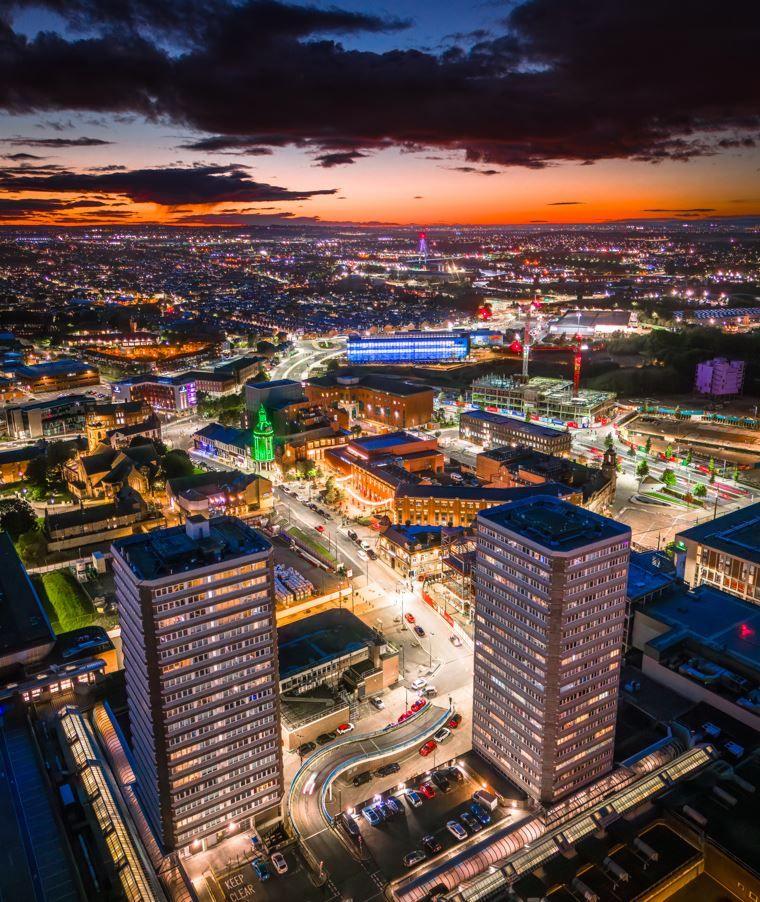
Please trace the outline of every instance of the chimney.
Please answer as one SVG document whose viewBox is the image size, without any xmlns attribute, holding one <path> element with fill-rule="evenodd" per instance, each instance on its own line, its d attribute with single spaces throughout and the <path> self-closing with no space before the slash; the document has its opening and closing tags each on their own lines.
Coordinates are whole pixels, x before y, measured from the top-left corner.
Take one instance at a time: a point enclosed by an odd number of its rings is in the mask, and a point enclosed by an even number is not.
<svg viewBox="0 0 760 902">
<path fill-rule="evenodd" d="M 193 515 L 186 520 L 185 527 L 187 536 L 192 539 L 198 540 L 210 537 L 210 525 L 207 519 L 200 515 Z"/>
</svg>

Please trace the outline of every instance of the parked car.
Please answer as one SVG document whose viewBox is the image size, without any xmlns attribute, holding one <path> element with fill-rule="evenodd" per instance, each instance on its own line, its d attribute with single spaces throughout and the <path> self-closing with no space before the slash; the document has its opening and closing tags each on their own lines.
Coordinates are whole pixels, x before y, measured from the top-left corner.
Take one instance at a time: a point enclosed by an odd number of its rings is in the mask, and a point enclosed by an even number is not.
<svg viewBox="0 0 760 902">
<path fill-rule="evenodd" d="M 340 816 L 339 821 L 349 835 L 353 838 L 358 838 L 361 834 L 360 828 L 355 820 L 352 816 L 342 812 Z"/>
<path fill-rule="evenodd" d="M 414 701 L 410 707 L 410 712 L 415 713 L 422 709 L 427 703 L 425 699 L 420 698 Z"/>
<path fill-rule="evenodd" d="M 279 852 L 274 852 L 271 856 L 270 860 L 273 867 L 276 872 L 281 875 L 288 872 L 288 864 L 283 854 Z"/>
<path fill-rule="evenodd" d="M 438 789 L 445 793 L 449 792 L 451 788 L 450 780 L 440 771 L 435 771 L 430 778 Z"/>
<path fill-rule="evenodd" d="M 413 712 L 407 711 L 401 714 L 398 719 L 397 723 L 400 724 L 407 720 L 411 717 Z"/>
<path fill-rule="evenodd" d="M 349 722 L 349 723 L 340 724 L 336 729 L 337 735 L 344 735 L 354 730 L 354 724 Z"/>
<path fill-rule="evenodd" d="M 462 823 L 467 827 L 470 832 L 475 833 L 482 829 L 482 824 L 476 819 L 472 813 L 468 812 L 462 812 L 459 816 Z"/>
<path fill-rule="evenodd" d="M 451 731 L 445 727 L 442 727 L 435 733 L 433 737 L 435 741 L 439 744 L 443 742 L 451 735 Z"/>
<path fill-rule="evenodd" d="M 452 729 L 457 728 L 461 724 L 462 720 L 462 714 L 456 713 L 448 720 L 447 726 Z"/>
<path fill-rule="evenodd" d="M 297 750 L 299 756 L 304 757 L 309 754 L 315 750 L 317 746 L 314 742 L 306 742 L 299 746 Z"/>
<path fill-rule="evenodd" d="M 383 700 L 378 697 L 371 697 L 369 701 L 377 710 L 383 710 L 385 706 Z"/>
<path fill-rule="evenodd" d="M 404 855 L 403 862 L 406 867 L 412 867 L 425 860 L 425 853 L 419 850 L 415 850 Z"/>
<path fill-rule="evenodd" d="M 372 775 L 370 771 L 365 771 L 356 775 L 353 779 L 353 785 L 357 787 L 361 786 L 371 781 Z"/>
<path fill-rule="evenodd" d="M 437 689 L 435 686 L 429 685 L 423 691 L 424 696 L 427 698 L 431 698 L 437 696 Z"/>
<path fill-rule="evenodd" d="M 315 526 L 315 530 L 321 533 L 324 533 L 325 529 L 324 525 L 322 524 L 318 524 Z"/>
<path fill-rule="evenodd" d="M 413 629 L 415 633 L 419 638 L 423 638 L 426 634 L 423 628 L 419 625 L 414 625 Z"/>
<path fill-rule="evenodd" d="M 498 805 L 498 797 L 494 794 L 486 790 L 480 789 L 473 793 L 472 799 L 474 803 L 476 803 L 486 812 L 491 812 L 495 810 Z"/>
<path fill-rule="evenodd" d="M 383 823 L 384 817 L 378 812 L 374 806 L 367 806 L 362 811 L 362 815 L 370 825 L 376 827 Z"/>
<path fill-rule="evenodd" d="M 462 646 L 462 642 L 460 638 L 456 635 L 452 635 L 450 638 L 451 643 L 456 647 L 460 647 Z"/>
<path fill-rule="evenodd" d="M 405 793 L 407 801 L 411 807 L 415 808 L 420 807 L 423 803 L 422 797 L 420 793 L 415 790 L 411 789 L 407 789 Z"/>
<path fill-rule="evenodd" d="M 442 771 L 447 778 L 457 783 L 464 783 L 464 775 L 460 769 L 455 766 L 447 768 Z"/>
<path fill-rule="evenodd" d="M 411 687 L 413 690 L 418 691 L 424 689 L 427 685 L 427 681 L 423 678 L 417 678 L 411 682 Z"/>
<path fill-rule="evenodd" d="M 371 542 L 367 539 L 361 539 L 360 542 L 361 548 L 366 551 L 370 549 L 371 547 Z"/>
<path fill-rule="evenodd" d="M 437 747 L 437 743 L 433 740 L 428 740 L 424 745 L 420 747 L 419 752 L 420 756 L 426 757 L 432 753 L 435 749 Z"/>
<path fill-rule="evenodd" d="M 367 552 L 360 548 L 357 552 L 357 556 L 361 559 L 364 560 L 368 560 L 368 557 Z"/>
<path fill-rule="evenodd" d="M 384 804 L 394 815 L 405 814 L 403 807 L 398 799 L 393 796 L 390 796 L 385 799 Z"/>
<path fill-rule="evenodd" d="M 395 762 L 391 762 L 382 766 L 377 770 L 377 774 L 384 776 L 388 776 L 393 774 L 399 772 L 400 768 L 399 764 Z"/>
<path fill-rule="evenodd" d="M 414 615 L 410 613 L 406 613 L 405 615 L 405 619 L 409 624 L 413 624 L 415 623 L 415 619 Z"/>
<path fill-rule="evenodd" d="M 378 559 L 378 555 L 377 554 L 374 550 L 368 548 L 367 552 L 367 556 L 373 561 Z"/>
<path fill-rule="evenodd" d="M 490 813 L 483 808 L 478 802 L 472 802 L 470 805 L 470 811 L 479 821 L 484 826 L 490 824 L 492 819 Z"/>
<path fill-rule="evenodd" d="M 421 844 L 424 851 L 429 855 L 438 854 L 443 848 L 441 843 L 433 834 L 422 837 Z"/>
<path fill-rule="evenodd" d="M 254 871 L 259 879 L 262 881 L 268 880 L 271 876 L 264 860 L 260 858 L 256 858 L 252 864 Z"/>
<path fill-rule="evenodd" d="M 436 790 L 432 783 L 428 781 L 426 781 L 419 785 L 419 791 L 425 798 L 430 799 L 434 798 L 436 795 Z"/>
<path fill-rule="evenodd" d="M 454 819 L 452 819 L 446 822 L 446 829 L 459 841 L 464 841 L 467 837 L 467 833 L 458 821 Z"/>
<path fill-rule="evenodd" d="M 349 538 L 353 541 L 356 541 L 358 537 L 356 532 L 352 530 L 348 530 L 347 534 Z"/>
<path fill-rule="evenodd" d="M 320 734 L 317 738 L 316 742 L 320 745 L 324 745 L 332 741 L 337 737 L 337 733 L 335 731 L 331 731 L 326 733 Z"/>
</svg>

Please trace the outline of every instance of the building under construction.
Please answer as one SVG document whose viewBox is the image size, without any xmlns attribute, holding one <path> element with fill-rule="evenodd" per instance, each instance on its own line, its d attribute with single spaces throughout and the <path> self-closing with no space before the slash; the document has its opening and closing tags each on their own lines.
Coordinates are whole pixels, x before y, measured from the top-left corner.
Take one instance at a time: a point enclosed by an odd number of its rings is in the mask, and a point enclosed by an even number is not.
<svg viewBox="0 0 760 902">
<path fill-rule="evenodd" d="M 614 409 L 616 396 L 612 393 L 585 389 L 580 389 L 576 392 L 573 381 L 533 376 L 525 381 L 521 377 L 498 376 L 491 375 L 475 380 L 472 385 L 472 403 L 479 407 L 517 416 L 526 416 L 554 424 L 587 427 L 610 416 Z"/>
</svg>

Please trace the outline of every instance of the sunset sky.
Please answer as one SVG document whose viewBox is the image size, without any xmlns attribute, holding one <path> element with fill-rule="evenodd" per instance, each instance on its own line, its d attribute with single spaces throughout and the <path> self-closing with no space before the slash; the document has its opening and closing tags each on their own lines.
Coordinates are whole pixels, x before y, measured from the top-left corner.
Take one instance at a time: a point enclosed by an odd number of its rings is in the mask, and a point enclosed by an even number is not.
<svg viewBox="0 0 760 902">
<path fill-rule="evenodd" d="M 153 222 L 187 224 L 260 224 L 280 219 L 435 224 L 471 223 L 593 222 L 627 218 L 746 216 L 760 213 L 760 152 L 757 147 L 760 87 L 756 55 L 760 3 L 740 0 L 718 7 L 703 0 L 523 0 L 471 3 L 460 0 L 295 4 L 218 0 L 49 0 L 40 4 L 0 0 L 0 223 L 13 225 Z"/>
</svg>

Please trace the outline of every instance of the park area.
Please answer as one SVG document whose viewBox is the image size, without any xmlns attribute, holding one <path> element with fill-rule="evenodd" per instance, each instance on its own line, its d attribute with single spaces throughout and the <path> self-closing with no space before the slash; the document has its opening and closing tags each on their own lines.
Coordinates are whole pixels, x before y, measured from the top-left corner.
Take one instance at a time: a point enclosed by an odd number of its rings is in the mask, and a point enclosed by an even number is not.
<svg viewBox="0 0 760 902">
<path fill-rule="evenodd" d="M 35 574 L 32 578 L 55 633 L 62 633 L 96 624 L 110 630 L 117 623 L 116 614 L 99 614 L 89 597 L 68 569 L 63 569 L 40 574 Z"/>
</svg>

